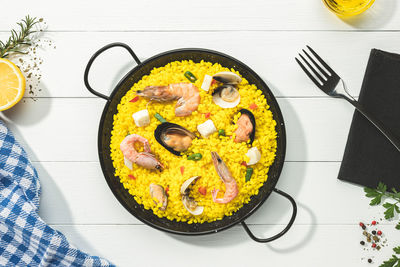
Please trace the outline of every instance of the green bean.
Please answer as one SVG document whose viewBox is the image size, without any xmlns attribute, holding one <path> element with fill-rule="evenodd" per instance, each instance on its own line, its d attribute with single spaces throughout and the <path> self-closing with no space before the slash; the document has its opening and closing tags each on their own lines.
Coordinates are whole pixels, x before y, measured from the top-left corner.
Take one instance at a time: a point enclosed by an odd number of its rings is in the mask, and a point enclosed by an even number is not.
<svg viewBox="0 0 400 267">
<path fill-rule="evenodd" d="M 157 113 L 153 116 L 161 122 L 161 123 L 168 122 L 158 113 Z"/>
<path fill-rule="evenodd" d="M 194 83 L 197 79 L 194 75 L 194 74 L 189 71 L 186 71 L 184 74 L 184 75 L 190 82 Z"/>
<path fill-rule="evenodd" d="M 218 135 L 221 136 L 225 136 L 226 134 L 225 135 L 225 130 L 223 129 L 219 129 L 218 131 Z"/>
<path fill-rule="evenodd" d="M 195 153 L 193 154 L 188 156 L 187 159 L 190 160 L 198 161 L 199 160 L 202 158 L 202 154 L 200 153 Z"/>
<path fill-rule="evenodd" d="M 253 168 L 250 168 L 250 167 L 246 169 L 245 181 L 247 182 L 250 181 L 251 177 L 253 173 Z"/>
</svg>

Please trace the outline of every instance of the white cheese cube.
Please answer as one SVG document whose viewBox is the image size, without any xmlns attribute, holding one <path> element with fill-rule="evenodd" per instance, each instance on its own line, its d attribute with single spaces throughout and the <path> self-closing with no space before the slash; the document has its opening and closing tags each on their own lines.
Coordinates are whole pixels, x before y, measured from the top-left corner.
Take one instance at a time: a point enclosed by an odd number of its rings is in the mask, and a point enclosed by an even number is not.
<svg viewBox="0 0 400 267">
<path fill-rule="evenodd" d="M 257 147 L 251 147 L 246 154 L 247 157 L 249 157 L 249 161 L 245 164 L 249 165 L 253 165 L 259 162 L 261 158 L 261 154 Z"/>
<path fill-rule="evenodd" d="M 206 91 L 208 91 L 211 85 L 213 78 L 212 76 L 206 74 L 204 77 L 203 82 L 201 86 L 201 90 L 202 89 Z"/>
<path fill-rule="evenodd" d="M 136 125 L 139 127 L 141 127 L 146 126 L 150 124 L 150 118 L 149 113 L 147 109 L 143 109 L 145 110 L 141 110 L 133 114 L 132 116 L 134 120 Z"/>
<path fill-rule="evenodd" d="M 198 125 L 197 128 L 198 132 L 204 137 L 202 138 L 207 138 L 209 136 L 213 133 L 217 131 L 217 130 L 212 120 L 209 119 L 203 123 Z"/>
</svg>

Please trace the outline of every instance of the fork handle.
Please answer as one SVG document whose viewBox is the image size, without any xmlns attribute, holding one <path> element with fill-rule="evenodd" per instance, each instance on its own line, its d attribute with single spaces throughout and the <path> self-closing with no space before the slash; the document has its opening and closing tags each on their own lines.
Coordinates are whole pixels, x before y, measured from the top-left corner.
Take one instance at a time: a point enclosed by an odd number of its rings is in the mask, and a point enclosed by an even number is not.
<svg viewBox="0 0 400 267">
<path fill-rule="evenodd" d="M 400 141 L 397 135 L 396 135 L 388 129 L 385 127 L 383 123 L 368 112 L 358 101 L 345 97 L 346 100 L 350 103 L 366 118 L 378 129 L 379 129 L 382 134 L 394 145 L 399 152 L 400 152 Z"/>
</svg>

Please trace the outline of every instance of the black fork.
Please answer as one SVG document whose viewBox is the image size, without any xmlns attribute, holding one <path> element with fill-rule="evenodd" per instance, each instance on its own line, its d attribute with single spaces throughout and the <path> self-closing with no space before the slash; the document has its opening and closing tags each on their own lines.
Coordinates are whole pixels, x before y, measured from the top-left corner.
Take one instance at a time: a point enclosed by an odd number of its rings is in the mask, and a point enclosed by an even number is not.
<svg viewBox="0 0 400 267">
<path fill-rule="evenodd" d="M 351 104 L 373 124 L 400 152 L 400 142 L 399 138 L 383 125 L 383 123 L 370 114 L 363 106 L 350 95 L 343 80 L 329 66 L 311 47 L 307 46 L 308 49 L 314 57 L 314 59 L 306 50 L 302 49 L 302 50 L 306 57 L 299 53 L 299 55 L 305 65 L 297 58 L 294 58 L 309 78 L 313 81 L 315 85 L 328 95 L 334 97 L 346 99 Z"/>
</svg>

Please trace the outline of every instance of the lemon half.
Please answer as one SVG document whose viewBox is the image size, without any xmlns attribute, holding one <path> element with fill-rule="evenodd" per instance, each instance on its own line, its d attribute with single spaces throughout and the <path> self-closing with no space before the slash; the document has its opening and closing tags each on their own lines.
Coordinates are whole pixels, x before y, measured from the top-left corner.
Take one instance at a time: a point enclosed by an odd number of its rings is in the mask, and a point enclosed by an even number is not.
<svg viewBox="0 0 400 267">
<path fill-rule="evenodd" d="M 25 91 L 26 82 L 24 77 L 21 71 L 15 64 L 10 61 L 6 59 L 0 58 L 0 111 L 2 111 L 10 108 L 19 102 L 23 96 Z"/>
</svg>

